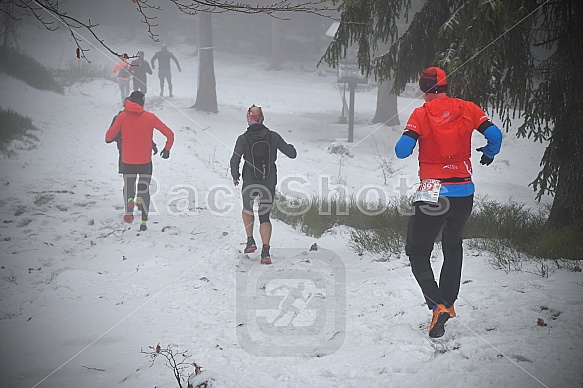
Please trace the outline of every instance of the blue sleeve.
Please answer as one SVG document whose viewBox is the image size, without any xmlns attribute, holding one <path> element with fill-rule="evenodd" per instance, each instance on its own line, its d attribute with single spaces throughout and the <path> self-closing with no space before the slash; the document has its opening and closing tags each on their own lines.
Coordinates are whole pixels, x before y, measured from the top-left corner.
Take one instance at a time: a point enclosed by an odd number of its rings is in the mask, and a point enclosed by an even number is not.
<svg viewBox="0 0 583 388">
<path fill-rule="evenodd" d="M 500 129 L 495 125 L 493 124 L 485 130 L 483 134 L 487 141 L 487 145 L 482 148 L 483 154 L 490 158 L 492 158 L 500 152 L 502 140 L 502 133 Z"/>
<path fill-rule="evenodd" d="M 399 159 L 403 159 L 411 155 L 415 146 L 417 142 L 414 138 L 410 137 L 403 134 L 395 146 L 395 151 L 396 155 Z"/>
</svg>

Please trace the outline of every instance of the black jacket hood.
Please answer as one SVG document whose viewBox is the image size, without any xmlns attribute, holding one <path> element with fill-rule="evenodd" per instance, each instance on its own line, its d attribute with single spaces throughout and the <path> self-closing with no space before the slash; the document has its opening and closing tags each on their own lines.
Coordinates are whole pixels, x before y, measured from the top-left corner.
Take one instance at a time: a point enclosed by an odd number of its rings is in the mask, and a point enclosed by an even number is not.
<svg viewBox="0 0 583 388">
<path fill-rule="evenodd" d="M 252 140 L 254 141 L 261 140 L 265 140 L 270 132 L 269 129 L 262 124 L 253 124 L 247 128 L 246 135 L 249 135 Z"/>
</svg>

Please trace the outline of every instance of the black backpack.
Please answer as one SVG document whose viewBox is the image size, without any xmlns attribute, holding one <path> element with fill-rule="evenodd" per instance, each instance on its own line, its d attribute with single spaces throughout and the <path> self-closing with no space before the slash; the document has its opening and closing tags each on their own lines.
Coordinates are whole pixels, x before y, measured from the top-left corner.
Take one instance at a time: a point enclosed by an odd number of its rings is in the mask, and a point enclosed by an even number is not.
<svg viewBox="0 0 583 388">
<path fill-rule="evenodd" d="M 126 65 L 124 64 L 119 71 L 117 77 L 120 78 L 130 78 L 131 76 L 131 75 L 128 69 L 130 65 Z"/>
<path fill-rule="evenodd" d="M 267 179 L 270 175 L 271 165 L 271 141 L 272 135 L 270 131 L 268 135 L 264 140 L 253 140 L 250 135 L 246 133 L 246 136 L 250 146 L 250 153 L 248 163 L 250 163 L 255 178 L 263 180 Z"/>
</svg>

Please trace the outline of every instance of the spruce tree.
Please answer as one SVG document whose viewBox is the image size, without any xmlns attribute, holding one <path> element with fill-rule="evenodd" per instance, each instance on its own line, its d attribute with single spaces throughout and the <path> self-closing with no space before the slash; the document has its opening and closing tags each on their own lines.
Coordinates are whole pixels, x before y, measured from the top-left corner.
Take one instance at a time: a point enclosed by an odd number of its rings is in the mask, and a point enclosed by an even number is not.
<svg viewBox="0 0 583 388">
<path fill-rule="evenodd" d="M 373 74 L 379 79 L 394 79 L 394 92 L 402 92 L 407 82 L 416 82 L 423 69 L 430 66 L 439 66 L 448 72 L 449 95 L 473 101 L 502 121 L 499 125 L 508 132 L 540 142 L 549 141 L 541 161 L 541 170 L 531 183 L 538 199 L 547 194 L 554 196 L 548 225 L 557 226 L 578 224 L 583 226 L 583 202 L 579 196 L 583 191 L 583 131 L 579 129 L 583 118 L 583 72 L 581 68 L 583 61 L 583 0 L 428 0 L 412 18 L 409 28 L 399 37 L 394 29 L 395 18 L 407 13 L 411 6 L 410 0 L 335 0 L 341 12 L 341 23 L 336 36 L 321 60 L 335 67 L 350 44 L 359 44 L 359 66 L 364 74 Z M 373 55 L 380 42 L 387 42 L 391 45 L 386 52 Z M 518 128 L 512 126 L 512 122 L 522 122 Z"/>
</svg>

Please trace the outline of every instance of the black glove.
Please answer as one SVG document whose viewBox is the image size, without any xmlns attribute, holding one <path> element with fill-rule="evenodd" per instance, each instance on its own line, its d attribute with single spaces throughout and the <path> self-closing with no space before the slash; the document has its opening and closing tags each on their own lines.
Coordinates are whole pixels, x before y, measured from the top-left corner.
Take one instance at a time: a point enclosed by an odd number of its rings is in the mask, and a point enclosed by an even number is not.
<svg viewBox="0 0 583 388">
<path fill-rule="evenodd" d="M 164 159 L 168 159 L 170 155 L 170 151 L 165 149 L 165 148 L 160 152 L 160 156 Z"/>
<path fill-rule="evenodd" d="M 482 155 L 480 160 L 480 164 L 488 166 L 489 165 L 493 162 L 494 158 L 493 157 L 491 158 L 487 156 L 486 156 L 483 152 L 483 147 L 479 147 L 481 148 L 477 148 L 476 151 L 481 152 L 483 153 Z"/>
<path fill-rule="evenodd" d="M 153 155 L 156 155 L 158 153 L 158 149 L 156 143 L 154 142 L 152 142 L 152 145 Z"/>
</svg>

